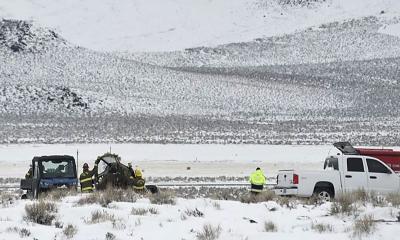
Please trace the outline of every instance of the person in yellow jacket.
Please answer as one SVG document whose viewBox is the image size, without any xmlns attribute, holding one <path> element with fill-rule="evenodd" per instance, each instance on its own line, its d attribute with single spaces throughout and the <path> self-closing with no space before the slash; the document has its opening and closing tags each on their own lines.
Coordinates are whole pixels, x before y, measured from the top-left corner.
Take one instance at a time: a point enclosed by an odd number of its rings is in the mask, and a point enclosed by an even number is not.
<svg viewBox="0 0 400 240">
<path fill-rule="evenodd" d="M 97 171 L 99 160 L 96 160 L 94 168 L 91 170 L 89 170 L 89 165 L 86 163 L 84 163 L 83 167 L 83 171 L 80 177 L 81 192 L 84 193 L 93 192 L 94 188 L 92 176 L 93 177 Z"/>
<path fill-rule="evenodd" d="M 257 194 L 263 191 L 263 187 L 266 181 L 266 178 L 264 174 L 260 168 L 258 167 L 257 167 L 255 172 L 253 172 L 250 176 L 249 181 L 251 184 L 251 193 L 256 194 Z"/>
<path fill-rule="evenodd" d="M 145 179 L 143 177 L 142 172 L 139 167 L 136 167 L 136 169 L 134 171 L 133 187 L 136 192 L 143 192 L 145 187 Z"/>
</svg>

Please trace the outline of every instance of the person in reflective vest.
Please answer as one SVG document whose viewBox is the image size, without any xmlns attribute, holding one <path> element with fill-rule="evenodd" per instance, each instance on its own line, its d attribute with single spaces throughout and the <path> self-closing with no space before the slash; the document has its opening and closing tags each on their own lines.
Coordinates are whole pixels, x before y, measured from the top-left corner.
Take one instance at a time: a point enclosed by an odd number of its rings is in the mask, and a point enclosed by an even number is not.
<svg viewBox="0 0 400 240">
<path fill-rule="evenodd" d="M 137 166 L 134 172 L 133 187 L 135 191 L 139 192 L 144 191 L 145 181 L 143 177 L 142 172 Z"/>
<path fill-rule="evenodd" d="M 99 161 L 97 160 L 96 160 L 94 168 L 91 170 L 89 170 L 89 165 L 86 163 L 84 163 L 83 167 L 83 171 L 80 177 L 81 192 L 85 193 L 92 192 L 93 192 L 94 188 L 93 181 L 92 177 L 97 173 L 97 169 Z"/>
<path fill-rule="evenodd" d="M 249 180 L 251 184 L 251 193 L 257 194 L 263 191 L 263 187 L 266 181 L 266 178 L 264 174 L 259 167 L 257 167 L 255 172 L 253 172 L 250 176 Z"/>
</svg>

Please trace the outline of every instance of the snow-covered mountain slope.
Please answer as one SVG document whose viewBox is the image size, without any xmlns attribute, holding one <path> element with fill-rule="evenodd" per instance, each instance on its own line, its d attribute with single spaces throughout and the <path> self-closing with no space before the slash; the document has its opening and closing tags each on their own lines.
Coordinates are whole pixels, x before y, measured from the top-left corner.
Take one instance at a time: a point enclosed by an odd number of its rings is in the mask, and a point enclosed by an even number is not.
<svg viewBox="0 0 400 240">
<path fill-rule="evenodd" d="M 209 76 L 202 74 L 183 72 L 161 68 L 119 58 L 109 54 L 96 53 L 80 48 L 68 46 L 62 43 L 48 51 L 33 54 L 25 51 L 16 53 L 10 48 L 5 48 L 0 57 L 2 65 L 1 73 L 3 85 L 2 94 L 3 112 L 12 112 L 22 108 L 35 113 L 51 111 L 62 113 L 65 108 L 54 111 L 61 105 L 67 108 L 74 107 L 69 102 L 76 102 L 79 109 L 87 109 L 101 113 L 106 110 L 112 110 L 121 113 L 134 113 L 168 115 L 212 115 L 225 116 L 231 119 L 239 119 L 247 112 L 274 112 L 278 109 L 283 114 L 289 114 L 312 110 L 326 110 L 332 107 L 331 103 L 339 92 L 334 94 L 329 90 L 311 88 L 307 86 L 292 86 L 278 82 L 254 82 L 242 77 L 226 77 L 222 75 Z M 343 93 L 343 100 L 333 107 L 348 107 L 351 102 Z M 321 98 L 327 99 L 319 104 L 314 104 Z M 49 109 L 37 107 L 45 104 Z M 14 40 L 9 40 L 7 44 L 12 45 Z"/>
<path fill-rule="evenodd" d="M 254 41 L 228 44 L 218 46 L 213 48 L 205 47 L 192 48 L 182 51 L 151 53 L 132 53 L 121 54 L 123 57 L 153 64 L 174 67 L 230 67 L 253 66 L 276 65 L 291 65 L 311 63 L 321 63 L 345 61 L 353 61 L 399 57 L 400 55 L 400 38 L 395 36 L 389 35 L 381 32 L 382 27 L 388 23 L 377 17 L 364 17 L 366 18 L 348 20 L 341 22 L 333 22 L 310 28 L 306 30 L 286 35 L 255 39 Z"/>
<path fill-rule="evenodd" d="M 131 52 L 146 51 L 163 51 L 182 50 L 186 48 L 203 47 L 210 47 L 223 44 L 252 41 L 257 38 L 262 38 L 289 33 L 326 23 L 370 16 L 381 16 L 388 19 L 399 16 L 400 10 L 400 2 L 396 0 L 236 0 L 120 0 L 71 0 L 67 1 L 59 0 L 1 0 L 0 5 L 0 18 L 28 20 L 32 20 L 39 24 L 53 29 L 74 44 L 91 49 L 103 51 L 127 51 Z"/>
<path fill-rule="evenodd" d="M 137 142 L 241 142 L 264 143 L 326 143 L 341 139 L 345 131 L 355 143 L 375 143 L 396 145 L 398 138 L 392 128 L 398 126 L 398 111 L 395 105 L 400 95 L 397 83 L 397 58 L 379 60 L 286 66 L 200 69 L 178 68 L 174 69 L 145 64 L 111 54 L 94 52 L 68 43 L 58 36 L 41 41 L 43 36 L 54 36 L 49 29 L 37 27 L 21 28 L 12 26 L 32 26 L 28 23 L 23 24 L 17 21 L 1 21 L 2 29 L 8 29 L 0 47 L 0 77 L 1 130 L 3 142 L 102 142 L 106 141 Z M 26 36 L 30 36 L 19 52 L 11 48 Z M 377 129 L 382 129 L 382 135 L 378 137 L 373 133 Z M 356 124 L 361 118 L 365 122 L 362 127 Z M 380 111 L 369 111 L 374 108 Z"/>
</svg>

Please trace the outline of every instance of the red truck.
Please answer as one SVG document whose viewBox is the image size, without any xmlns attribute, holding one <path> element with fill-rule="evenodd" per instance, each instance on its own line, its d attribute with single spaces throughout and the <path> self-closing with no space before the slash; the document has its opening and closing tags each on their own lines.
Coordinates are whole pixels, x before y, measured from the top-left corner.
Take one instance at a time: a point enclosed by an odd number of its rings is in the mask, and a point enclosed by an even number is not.
<svg viewBox="0 0 400 240">
<path fill-rule="evenodd" d="M 355 148 L 348 142 L 336 142 L 338 143 L 334 143 L 334 146 L 339 149 L 342 153 L 346 154 L 357 155 L 361 155 L 373 157 L 378 159 L 382 161 L 392 168 L 394 172 L 399 173 L 400 173 L 400 151 L 397 151 L 393 149 L 373 148 Z"/>
</svg>

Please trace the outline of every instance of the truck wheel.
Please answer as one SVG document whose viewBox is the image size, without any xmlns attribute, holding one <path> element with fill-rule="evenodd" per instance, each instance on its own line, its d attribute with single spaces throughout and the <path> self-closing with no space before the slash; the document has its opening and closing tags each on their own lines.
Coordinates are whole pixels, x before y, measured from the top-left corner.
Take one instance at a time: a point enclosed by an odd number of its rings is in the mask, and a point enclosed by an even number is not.
<svg viewBox="0 0 400 240">
<path fill-rule="evenodd" d="M 331 189 L 327 188 L 316 188 L 314 192 L 314 196 L 319 200 L 322 202 L 330 202 L 333 198 L 333 193 Z"/>
</svg>

